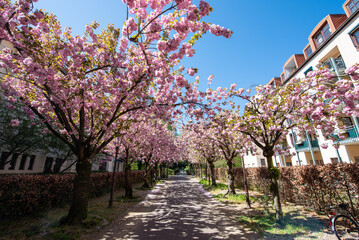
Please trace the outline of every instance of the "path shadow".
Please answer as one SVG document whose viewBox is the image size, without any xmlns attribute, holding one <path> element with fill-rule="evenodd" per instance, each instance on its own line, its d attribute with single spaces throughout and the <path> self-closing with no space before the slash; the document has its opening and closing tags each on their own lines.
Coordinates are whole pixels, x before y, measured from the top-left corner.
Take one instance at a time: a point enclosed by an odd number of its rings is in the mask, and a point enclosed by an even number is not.
<svg viewBox="0 0 359 240">
<path fill-rule="evenodd" d="M 145 201 L 140 204 L 121 221 L 122 226 L 111 226 L 99 239 L 113 240 L 116 239 L 124 239 L 128 240 L 135 239 L 139 239 L 144 240 L 149 239 L 166 240 L 189 239 L 199 239 L 203 240 L 216 239 L 262 239 L 260 235 L 254 233 L 248 228 L 242 228 L 237 221 L 231 218 L 231 214 L 227 211 L 222 211 L 223 205 L 206 196 L 200 188 L 197 182 L 187 176 L 174 176 L 154 190 L 148 195 Z"/>
</svg>

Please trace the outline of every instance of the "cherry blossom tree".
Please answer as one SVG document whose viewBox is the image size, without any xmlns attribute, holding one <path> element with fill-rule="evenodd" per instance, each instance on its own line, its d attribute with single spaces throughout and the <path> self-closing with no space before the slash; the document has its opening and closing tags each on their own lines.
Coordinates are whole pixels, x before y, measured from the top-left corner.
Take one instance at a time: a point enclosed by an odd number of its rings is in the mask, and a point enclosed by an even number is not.
<svg viewBox="0 0 359 240">
<path fill-rule="evenodd" d="M 179 159 L 178 154 L 178 149 L 176 145 L 176 140 L 173 132 L 169 129 L 168 124 L 160 120 L 151 120 L 146 123 L 146 127 L 142 129 L 142 133 L 139 137 L 145 139 L 145 140 L 139 147 L 140 154 L 145 165 L 145 182 L 143 187 L 147 188 L 151 186 L 150 177 L 150 173 L 151 167 L 154 167 L 155 172 L 157 172 L 156 166 L 160 165 L 160 176 L 163 177 L 163 166 L 172 161 Z"/>
<path fill-rule="evenodd" d="M 192 164 L 192 166 L 196 166 L 194 168 L 198 170 L 199 168 L 199 173 L 195 171 L 196 175 L 198 175 L 200 178 L 201 179 L 203 178 L 202 169 L 202 165 L 205 164 L 206 164 L 206 160 L 203 157 L 195 148 L 191 147 L 191 145 L 187 144 L 189 142 L 186 142 L 186 146 L 182 153 L 183 155 L 183 159 L 187 159 L 190 164 Z M 183 137 L 185 134 L 182 135 L 182 136 Z"/>
<path fill-rule="evenodd" d="M 137 138 L 137 134 L 139 134 L 141 129 L 132 127 L 133 128 L 130 128 L 126 134 L 126 136 L 122 139 L 120 147 L 120 156 L 122 159 L 124 164 L 125 180 L 125 198 L 129 198 L 129 199 L 133 198 L 133 190 L 130 175 L 131 177 L 131 168 L 132 164 L 138 160 L 139 156 L 137 147 L 145 141 L 144 139 Z"/>
<path fill-rule="evenodd" d="M 0 68 L 12 69 L 2 76 L 1 87 L 9 101 L 19 101 L 26 105 L 46 126 L 52 134 L 67 144 L 77 157 L 76 176 L 71 206 L 67 217 L 63 219 L 63 223 L 77 223 L 86 218 L 87 214 L 91 160 L 109 144 L 120 133 L 129 113 L 148 109 L 168 120 L 173 109 L 165 106 L 172 106 L 180 100 L 189 104 L 189 111 L 193 110 L 201 95 L 197 89 L 185 79 L 184 74 L 194 75 L 194 68 L 185 69 L 176 67 L 184 56 L 191 57 L 194 53 L 193 45 L 202 35 L 208 31 L 217 36 L 230 37 L 231 31 L 222 27 L 201 21 L 212 10 L 207 2 L 201 1 L 197 7 L 191 0 L 160 1 L 154 0 L 123 0 L 128 9 L 128 16 L 121 30 L 110 25 L 99 33 L 99 24 L 95 22 L 86 26 L 85 36 L 73 36 L 69 27 L 64 30 L 53 14 L 34 9 L 33 0 L 19 0 L 14 3 L 9 0 L 0 0 L 0 40 L 9 42 L 17 51 L 12 51 L 7 47 L 0 52 Z M 126 158 L 131 157 L 126 153 Z"/>
<path fill-rule="evenodd" d="M 211 176 L 212 186 L 216 186 L 215 172 L 214 171 L 215 167 L 214 165 L 215 161 L 219 160 L 218 149 L 217 145 L 215 140 L 216 136 L 213 136 L 212 132 L 210 132 L 210 123 L 206 123 L 202 121 L 197 123 L 187 125 L 182 135 L 182 137 L 186 140 L 186 144 L 189 149 L 187 152 L 191 154 L 190 158 L 200 163 L 202 158 L 208 163 L 210 170 Z"/>
<path fill-rule="evenodd" d="M 217 103 L 213 108 L 218 113 L 210 116 L 207 120 L 203 120 L 198 122 L 189 124 L 184 134 L 183 133 L 184 138 L 189 139 L 187 143 L 192 150 L 187 152 L 192 153 L 191 158 L 197 155 L 193 154 L 193 150 L 198 153 L 197 156 L 199 155 L 208 162 L 211 170 L 212 180 L 215 184 L 214 171 L 214 161 L 220 158 L 226 160 L 228 180 L 228 190 L 226 194 L 235 194 L 233 165 L 235 158 L 243 155 L 245 150 L 250 142 L 246 136 L 233 129 L 236 122 L 234 116 L 233 118 L 234 111 L 230 110 L 221 109 Z M 212 96 L 207 98 L 216 103 L 216 101 L 226 94 L 227 89 L 219 89 L 216 91 L 211 91 Z M 246 192 L 248 193 L 248 187 L 245 185 Z M 249 196 L 247 202 L 250 207 Z M 231 88 L 233 91 L 234 87 Z M 244 182 L 246 183 L 246 178 Z"/>
<path fill-rule="evenodd" d="M 338 108 L 342 108 L 342 111 L 335 111 L 333 116 L 338 116 L 344 114 L 350 116 L 359 117 L 359 106 L 357 102 L 359 99 L 359 63 L 346 69 L 346 74 L 341 76 L 337 76 L 329 71 L 329 69 L 325 68 L 321 68 L 317 70 L 308 73 L 308 77 L 311 81 L 311 86 L 315 89 L 318 100 L 318 105 L 327 105 L 332 110 L 337 110 Z"/>
<path fill-rule="evenodd" d="M 237 123 L 233 129 L 249 137 L 254 144 L 263 151 L 263 155 L 266 159 L 271 182 L 270 190 L 272 194 L 276 211 L 276 218 L 280 218 L 282 214 L 278 185 L 279 171 L 273 165 L 272 159 L 276 151 L 280 153 L 279 144 L 290 131 L 295 128 L 300 131 L 306 131 L 312 134 L 318 134 L 317 129 L 322 129 L 325 135 L 332 133 L 336 124 L 336 119 L 330 116 L 335 116 L 335 109 L 330 105 L 324 104 L 324 99 L 318 97 L 316 89 L 313 86 L 314 74 L 312 78 L 300 79 L 293 79 L 280 86 L 274 87 L 270 85 L 260 86 L 256 88 L 257 92 L 254 96 L 244 95 L 244 89 L 233 91 L 234 95 L 238 96 L 247 101 L 243 116 L 238 116 L 235 120 Z"/>
<path fill-rule="evenodd" d="M 243 155 L 246 148 L 246 144 L 251 143 L 241 133 L 232 130 L 233 128 L 233 121 L 230 114 L 234 112 L 232 111 L 223 109 L 222 111 L 218 113 L 216 117 L 212 119 L 212 130 L 220 153 L 223 159 L 225 159 L 227 167 L 228 183 L 228 190 L 226 194 L 236 194 L 234 185 L 235 179 L 233 168 L 234 161 L 236 157 Z M 249 200 L 247 202 L 250 207 Z"/>
</svg>

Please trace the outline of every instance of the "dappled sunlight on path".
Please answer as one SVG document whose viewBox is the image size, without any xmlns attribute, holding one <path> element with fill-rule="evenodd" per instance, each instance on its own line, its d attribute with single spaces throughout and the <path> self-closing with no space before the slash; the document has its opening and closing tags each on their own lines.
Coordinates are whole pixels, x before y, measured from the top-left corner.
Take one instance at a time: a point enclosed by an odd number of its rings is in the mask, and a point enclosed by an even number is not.
<svg viewBox="0 0 359 240">
<path fill-rule="evenodd" d="M 176 176 L 159 185 L 148 195 L 146 199 L 131 210 L 122 220 L 111 225 L 99 233 L 98 239 L 108 240 L 123 239 L 129 240 L 142 239 L 174 240 L 180 239 L 261 239 L 260 235 L 255 234 L 249 229 L 243 228 L 236 220 L 232 219 L 229 211 L 221 211 L 225 206 L 208 197 L 198 184 L 195 179 L 185 176 Z"/>
</svg>

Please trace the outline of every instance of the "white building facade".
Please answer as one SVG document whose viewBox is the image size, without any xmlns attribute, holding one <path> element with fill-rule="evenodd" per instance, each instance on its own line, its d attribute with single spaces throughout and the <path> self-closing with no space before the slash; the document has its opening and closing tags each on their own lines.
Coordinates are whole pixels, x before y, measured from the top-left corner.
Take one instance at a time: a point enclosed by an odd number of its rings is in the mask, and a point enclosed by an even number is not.
<svg viewBox="0 0 359 240">
<path fill-rule="evenodd" d="M 308 38 L 309 42 L 305 47 L 302 54 L 295 54 L 289 58 L 283 67 L 283 71 L 280 76 L 281 84 L 293 78 L 305 78 L 307 73 L 320 67 L 325 66 L 329 68 L 332 72 L 339 76 L 343 75 L 346 68 L 359 63 L 359 0 L 346 0 L 343 5 L 345 14 L 330 14 L 323 19 L 317 24 Z M 346 128 L 347 139 L 334 141 L 329 139 L 325 139 L 321 133 L 317 133 L 320 137 L 316 138 L 305 133 L 299 133 L 294 130 L 290 134 L 286 136 L 287 144 L 291 152 L 296 152 L 295 156 L 277 154 L 273 160 L 275 166 L 284 166 L 305 165 L 314 164 L 318 165 L 343 162 L 350 163 L 359 163 L 359 119 L 343 115 L 341 119 Z M 264 157 L 260 155 L 255 157 L 250 154 L 243 158 L 247 167 L 259 167 L 263 165 L 257 160 Z M 335 149 L 332 143 L 339 143 L 339 148 Z M 326 149 L 322 148 L 321 145 L 326 143 L 329 147 Z M 272 79 L 269 84 L 273 83 Z"/>
</svg>

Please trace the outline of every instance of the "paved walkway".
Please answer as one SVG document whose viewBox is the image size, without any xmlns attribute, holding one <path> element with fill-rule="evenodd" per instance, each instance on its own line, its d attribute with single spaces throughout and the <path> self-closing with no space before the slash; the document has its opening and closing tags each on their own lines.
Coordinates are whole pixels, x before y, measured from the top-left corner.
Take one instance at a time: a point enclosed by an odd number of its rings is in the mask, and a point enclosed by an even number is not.
<svg viewBox="0 0 359 240">
<path fill-rule="evenodd" d="M 149 239 L 164 240 L 195 239 L 203 240 L 222 239 L 261 239 L 260 235 L 253 233 L 250 229 L 246 229 L 239 225 L 237 221 L 231 217 L 231 210 L 222 204 L 212 200 L 200 186 L 195 179 L 185 176 L 174 176 L 168 181 L 159 185 L 147 196 L 146 200 L 142 202 L 135 207 L 121 220 L 112 224 L 101 231 L 95 239 L 108 240 L 122 239 L 125 240 L 145 240 Z"/>
</svg>

